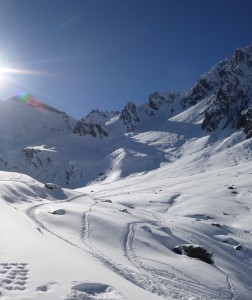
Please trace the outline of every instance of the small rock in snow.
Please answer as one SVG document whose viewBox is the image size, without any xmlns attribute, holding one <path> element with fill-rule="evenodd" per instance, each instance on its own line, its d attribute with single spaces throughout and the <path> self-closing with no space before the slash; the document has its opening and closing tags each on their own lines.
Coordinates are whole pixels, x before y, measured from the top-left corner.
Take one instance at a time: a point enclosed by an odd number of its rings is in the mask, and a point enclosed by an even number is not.
<svg viewBox="0 0 252 300">
<path fill-rule="evenodd" d="M 45 185 L 44 186 L 49 189 L 53 190 L 56 189 L 54 190 L 59 190 L 62 188 L 58 185 L 53 183 L 45 183 Z"/>
<path fill-rule="evenodd" d="M 57 210 L 56 210 L 52 212 L 51 213 L 51 214 L 58 215 L 64 215 L 66 213 L 64 209 L 59 209 Z"/>
</svg>

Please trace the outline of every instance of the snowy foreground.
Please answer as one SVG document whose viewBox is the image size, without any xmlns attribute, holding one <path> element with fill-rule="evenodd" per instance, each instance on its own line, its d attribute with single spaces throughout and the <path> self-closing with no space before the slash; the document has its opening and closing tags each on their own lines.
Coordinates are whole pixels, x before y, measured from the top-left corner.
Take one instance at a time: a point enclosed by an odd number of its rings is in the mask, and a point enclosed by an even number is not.
<svg viewBox="0 0 252 300">
<path fill-rule="evenodd" d="M 235 163 L 230 162 L 238 157 L 236 149 L 235 156 L 231 153 L 228 159 L 221 155 L 218 168 L 209 166 L 203 170 L 203 165 L 189 164 L 181 159 L 179 163 L 167 164 L 154 171 L 135 175 L 110 183 L 99 183 L 76 190 L 49 190 L 45 186 L 24 174 L 0 172 L 0 235 L 1 239 L 0 256 L 0 299 L 65 299 L 69 300 L 86 299 L 138 299 L 252 299 L 252 220 L 251 216 L 252 202 L 252 172 L 251 163 L 245 159 Z M 198 244 L 213 253 L 214 263 L 211 265 L 196 259 L 174 253 L 174 247 L 182 244 Z M 219 158 L 216 153 L 215 161 Z"/>
</svg>

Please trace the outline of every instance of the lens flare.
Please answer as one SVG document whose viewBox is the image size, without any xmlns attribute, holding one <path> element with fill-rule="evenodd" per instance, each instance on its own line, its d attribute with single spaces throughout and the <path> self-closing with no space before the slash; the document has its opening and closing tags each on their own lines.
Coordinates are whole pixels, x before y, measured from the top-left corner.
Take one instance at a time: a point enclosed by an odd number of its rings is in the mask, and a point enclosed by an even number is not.
<svg viewBox="0 0 252 300">
<path fill-rule="evenodd" d="M 32 75 L 43 76 L 47 76 L 54 75 L 54 74 L 43 72 L 36 71 L 32 70 L 22 69 L 10 68 L 2 67 L 1 69 L 3 73 L 8 73 L 20 75 Z"/>
<path fill-rule="evenodd" d="M 20 93 L 16 95 L 16 97 L 19 101 L 28 105 L 29 106 L 37 108 L 44 108 L 44 104 L 40 102 L 35 98 L 34 97 L 27 93 Z"/>
<path fill-rule="evenodd" d="M 4 73 L 3 68 L 0 63 L 0 87 L 3 87 L 5 82 Z"/>
</svg>

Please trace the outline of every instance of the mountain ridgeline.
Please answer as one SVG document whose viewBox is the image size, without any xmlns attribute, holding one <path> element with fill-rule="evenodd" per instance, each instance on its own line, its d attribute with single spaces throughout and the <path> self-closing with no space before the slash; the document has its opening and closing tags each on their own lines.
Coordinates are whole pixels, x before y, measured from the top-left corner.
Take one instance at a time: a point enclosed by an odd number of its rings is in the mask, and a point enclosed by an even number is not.
<svg viewBox="0 0 252 300">
<path fill-rule="evenodd" d="M 148 102 L 137 106 L 131 101 L 119 112 L 102 112 L 98 110 L 92 110 L 87 116 L 77 120 L 63 112 L 42 103 L 30 95 L 23 97 L 14 97 L 6 101 L 0 101 L 0 170 L 13 171 L 27 174 L 43 182 L 53 182 L 63 186 L 80 187 L 92 182 L 99 181 L 110 182 L 129 175 L 153 170 L 162 166 L 162 164 L 173 163 L 177 160 L 182 159 L 192 145 L 203 138 L 207 140 L 197 151 L 203 153 L 205 148 L 210 145 L 219 145 L 221 141 L 229 140 L 229 147 L 248 141 L 252 136 L 252 45 L 242 49 L 237 49 L 234 55 L 222 60 L 201 76 L 189 91 L 183 92 L 170 92 L 162 93 L 156 92 L 150 95 Z"/>
</svg>

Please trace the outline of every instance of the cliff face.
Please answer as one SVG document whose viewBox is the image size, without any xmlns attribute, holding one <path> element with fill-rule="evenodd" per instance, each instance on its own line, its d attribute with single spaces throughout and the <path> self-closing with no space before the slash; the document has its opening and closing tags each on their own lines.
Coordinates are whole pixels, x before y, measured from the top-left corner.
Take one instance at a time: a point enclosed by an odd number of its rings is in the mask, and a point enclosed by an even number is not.
<svg viewBox="0 0 252 300">
<path fill-rule="evenodd" d="M 83 118 L 78 121 L 77 121 L 73 130 L 73 133 L 80 136 L 90 135 L 94 137 L 101 137 L 99 138 L 107 137 L 108 135 L 108 133 L 103 129 L 101 125 L 90 121 L 87 121 Z"/>
<path fill-rule="evenodd" d="M 246 47 L 248 48 L 236 50 L 235 55 L 226 61 L 226 63 L 218 70 L 219 78 L 219 83 L 217 89 L 210 94 L 205 111 L 205 117 L 202 126 L 203 129 L 210 132 L 215 130 L 218 128 L 224 128 L 228 126 L 238 128 L 242 127 L 247 136 L 250 137 L 249 131 L 251 120 L 251 114 L 249 113 L 252 103 L 252 47 Z"/>
</svg>

